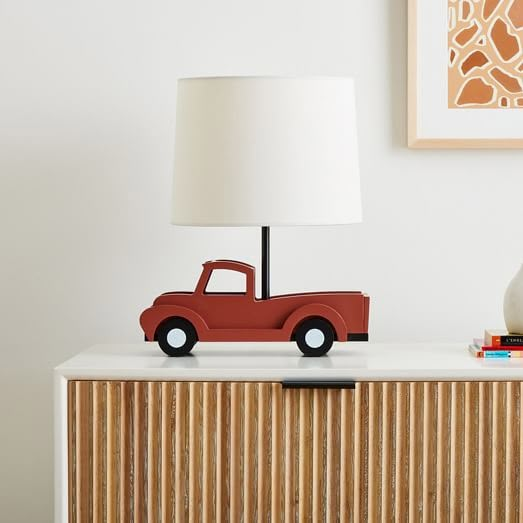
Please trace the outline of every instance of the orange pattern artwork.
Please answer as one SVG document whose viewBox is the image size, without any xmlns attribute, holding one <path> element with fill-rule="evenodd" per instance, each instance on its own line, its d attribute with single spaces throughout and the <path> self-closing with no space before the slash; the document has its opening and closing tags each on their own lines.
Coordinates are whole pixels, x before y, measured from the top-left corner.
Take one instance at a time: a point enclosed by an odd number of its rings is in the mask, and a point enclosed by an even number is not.
<svg viewBox="0 0 523 523">
<path fill-rule="evenodd" d="M 448 108 L 523 108 L 523 0 L 448 0 Z"/>
</svg>

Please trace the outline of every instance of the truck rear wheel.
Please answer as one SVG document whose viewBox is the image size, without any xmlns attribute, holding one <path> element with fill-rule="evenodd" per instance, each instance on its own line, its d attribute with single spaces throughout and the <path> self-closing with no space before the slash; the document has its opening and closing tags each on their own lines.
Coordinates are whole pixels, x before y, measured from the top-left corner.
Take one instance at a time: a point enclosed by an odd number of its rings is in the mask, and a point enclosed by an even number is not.
<svg viewBox="0 0 523 523">
<path fill-rule="evenodd" d="M 335 339 L 335 334 L 333 328 L 329 322 L 321 318 L 312 318 L 299 325 L 295 333 L 295 340 L 299 348 L 305 356 L 311 356 L 315 357 L 324 355 L 330 350 Z"/>
<path fill-rule="evenodd" d="M 158 327 L 156 335 L 158 343 L 162 351 L 169 356 L 174 357 L 186 355 L 191 351 L 198 339 L 196 331 L 193 325 L 188 321 L 182 318 L 177 317 L 166 320 Z"/>
</svg>

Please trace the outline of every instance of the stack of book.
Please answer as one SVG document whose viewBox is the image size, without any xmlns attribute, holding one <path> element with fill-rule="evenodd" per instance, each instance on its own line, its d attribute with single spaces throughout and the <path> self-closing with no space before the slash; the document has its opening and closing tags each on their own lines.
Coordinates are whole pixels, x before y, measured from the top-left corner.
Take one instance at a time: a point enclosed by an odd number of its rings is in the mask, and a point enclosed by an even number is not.
<svg viewBox="0 0 523 523">
<path fill-rule="evenodd" d="M 523 334 L 512 334 L 502 330 L 487 329 L 483 339 L 474 339 L 473 343 L 469 346 L 469 350 L 474 357 L 483 358 L 523 358 Z"/>
</svg>

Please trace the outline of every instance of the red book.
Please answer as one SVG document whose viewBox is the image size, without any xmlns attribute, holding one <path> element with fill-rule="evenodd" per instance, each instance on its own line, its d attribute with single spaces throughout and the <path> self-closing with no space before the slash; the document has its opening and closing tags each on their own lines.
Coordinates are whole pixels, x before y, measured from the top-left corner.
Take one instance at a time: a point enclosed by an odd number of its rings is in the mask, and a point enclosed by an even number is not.
<svg viewBox="0 0 523 523">
<path fill-rule="evenodd" d="M 474 341 L 474 345 L 478 350 L 487 351 L 493 351 L 497 350 L 502 351 L 523 351 L 523 345 L 517 345 L 519 346 L 511 345 L 489 345 L 483 344 L 483 339 L 475 338 Z"/>
</svg>

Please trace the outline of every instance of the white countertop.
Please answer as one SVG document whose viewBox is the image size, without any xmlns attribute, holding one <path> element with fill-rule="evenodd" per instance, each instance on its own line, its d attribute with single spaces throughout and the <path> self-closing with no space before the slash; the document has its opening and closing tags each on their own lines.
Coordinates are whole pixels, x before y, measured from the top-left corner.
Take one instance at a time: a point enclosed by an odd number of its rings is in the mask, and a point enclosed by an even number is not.
<svg viewBox="0 0 523 523">
<path fill-rule="evenodd" d="M 466 342 L 460 344 L 408 343 L 381 344 L 375 343 L 336 343 L 326 356 L 318 358 L 305 358 L 293 343 L 198 343 L 188 357 L 168 358 L 155 343 L 145 343 L 116 345 L 118 344 L 97 345 L 77 355 L 56 368 L 55 373 L 68 379 L 164 380 L 281 381 L 286 379 L 305 380 L 344 380 L 367 381 L 396 380 L 523 380 L 523 359 L 490 360 L 475 358 L 469 354 Z"/>
</svg>

